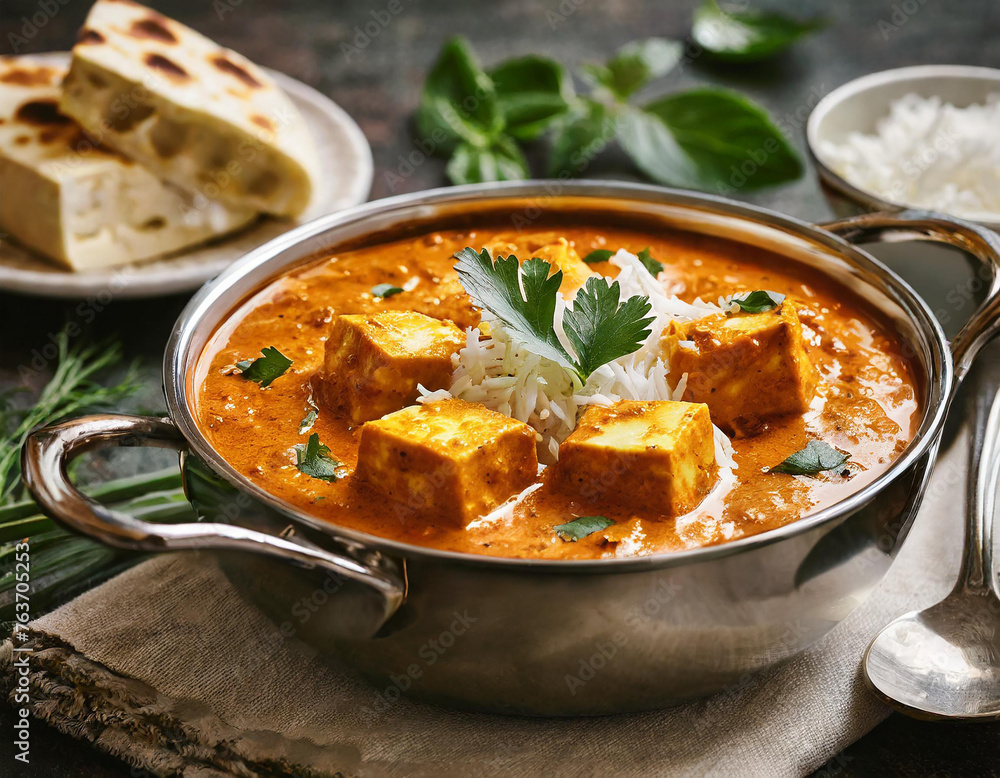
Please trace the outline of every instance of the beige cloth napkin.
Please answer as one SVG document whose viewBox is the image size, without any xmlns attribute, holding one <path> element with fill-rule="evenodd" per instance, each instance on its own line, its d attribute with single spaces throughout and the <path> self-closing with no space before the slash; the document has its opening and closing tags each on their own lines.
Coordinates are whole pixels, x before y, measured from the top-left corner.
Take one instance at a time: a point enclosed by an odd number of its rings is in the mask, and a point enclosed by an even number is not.
<svg viewBox="0 0 1000 778">
<path fill-rule="evenodd" d="M 861 652 L 878 629 L 896 615 L 938 600 L 950 589 L 958 564 L 967 451 L 963 434 L 942 454 L 921 513 L 888 577 L 867 602 L 816 646 L 793 660 L 720 695 L 667 710 L 626 716 L 571 720 L 517 719 L 457 712 L 401 700 L 391 705 L 376 701 L 376 691 L 346 669 L 327 666 L 302 644 L 282 639 L 266 618 L 242 600 L 208 555 L 163 555 L 123 574 L 30 625 L 32 711 L 39 719 L 157 774 L 212 775 L 221 773 L 392 776 L 433 775 L 799 775 L 815 770 L 881 721 L 888 712 L 865 688 L 858 669 Z M 13 649 L 7 643 L 0 658 L 8 684 Z"/>
</svg>

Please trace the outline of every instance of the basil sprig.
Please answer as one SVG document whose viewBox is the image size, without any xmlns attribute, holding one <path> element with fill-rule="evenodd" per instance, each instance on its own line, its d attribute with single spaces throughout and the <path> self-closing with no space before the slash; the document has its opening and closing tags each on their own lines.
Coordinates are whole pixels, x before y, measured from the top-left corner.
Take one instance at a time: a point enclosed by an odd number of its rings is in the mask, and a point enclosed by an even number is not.
<svg viewBox="0 0 1000 778">
<path fill-rule="evenodd" d="M 450 158 L 445 171 L 453 184 L 529 178 L 528 162 L 518 144 L 548 133 L 551 141 L 548 174 L 554 177 L 582 175 L 598 155 L 616 140 L 639 169 L 652 179 L 664 184 L 722 192 L 751 189 L 787 182 L 801 175 L 803 167 L 796 152 L 760 107 L 731 91 L 704 87 L 668 95 L 643 105 L 632 105 L 631 98 L 653 80 L 670 72 L 682 58 L 682 44 L 658 37 L 628 43 L 606 62 L 584 66 L 581 76 L 592 88 L 591 95 L 576 95 L 569 75 L 558 62 L 536 55 L 507 60 L 488 71 L 480 67 L 468 43 L 455 37 L 445 44 L 424 85 L 417 122 L 422 144 Z"/>
<path fill-rule="evenodd" d="M 699 46 L 717 59 L 736 62 L 758 61 L 774 55 L 789 47 L 802 37 L 823 28 L 826 23 L 823 19 L 798 20 L 776 13 L 770 13 L 748 10 L 726 10 L 720 7 L 717 0 L 706 0 L 695 13 L 691 34 L 693 41 Z"/>
<path fill-rule="evenodd" d="M 425 83 L 416 122 L 424 143 L 433 144 L 434 151 L 451 155 L 446 173 L 453 184 L 526 178 L 529 174 L 528 165 L 516 141 L 533 139 L 543 132 L 552 120 L 565 111 L 573 93 L 572 83 L 562 66 L 552 60 L 537 55 L 504 61 L 488 73 L 482 69 L 466 41 L 459 36 L 446 42 Z"/>
</svg>

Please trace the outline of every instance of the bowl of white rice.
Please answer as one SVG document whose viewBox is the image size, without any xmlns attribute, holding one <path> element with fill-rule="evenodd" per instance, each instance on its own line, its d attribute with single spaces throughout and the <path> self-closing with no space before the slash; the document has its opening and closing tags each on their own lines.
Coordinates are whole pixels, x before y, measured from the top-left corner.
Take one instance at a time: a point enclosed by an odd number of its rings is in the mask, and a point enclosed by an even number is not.
<svg viewBox="0 0 1000 778">
<path fill-rule="evenodd" d="M 1000 230 L 1000 69 L 951 65 L 925 65 L 888 70 L 858 78 L 834 90 L 817 104 L 807 123 L 807 141 L 822 183 L 837 211 L 895 211 L 911 208 L 942 212 Z"/>
</svg>

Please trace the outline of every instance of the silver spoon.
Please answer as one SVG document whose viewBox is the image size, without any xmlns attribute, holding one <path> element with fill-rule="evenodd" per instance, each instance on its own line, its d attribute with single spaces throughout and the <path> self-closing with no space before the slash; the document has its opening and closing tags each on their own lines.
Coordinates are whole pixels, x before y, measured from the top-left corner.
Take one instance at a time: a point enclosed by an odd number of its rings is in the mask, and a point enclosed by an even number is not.
<svg viewBox="0 0 1000 778">
<path fill-rule="evenodd" d="M 997 480 L 1000 470 L 1000 393 L 993 400 L 985 427 L 981 423 L 989 398 L 984 392 L 977 399 L 970 453 L 970 483 L 968 488 L 965 548 L 959 580 L 954 590 L 942 601 L 926 609 L 901 616 L 884 628 L 868 647 L 863 660 L 867 683 L 887 704 L 908 715 L 924 719 L 987 720 L 1000 718 L 1000 599 L 991 584 L 991 538 Z"/>
</svg>

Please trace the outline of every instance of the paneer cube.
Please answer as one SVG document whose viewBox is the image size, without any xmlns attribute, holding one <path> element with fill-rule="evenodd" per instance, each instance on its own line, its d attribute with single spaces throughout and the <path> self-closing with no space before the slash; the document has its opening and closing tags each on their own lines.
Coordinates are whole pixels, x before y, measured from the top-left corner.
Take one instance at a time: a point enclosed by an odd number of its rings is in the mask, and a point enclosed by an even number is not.
<svg viewBox="0 0 1000 778">
<path fill-rule="evenodd" d="M 515 254 L 522 263 L 530 258 L 541 258 L 551 265 L 550 275 L 561 270 L 564 276 L 559 290 L 566 296 L 570 297 L 585 284 L 588 278 L 595 275 L 570 244 L 566 238 L 552 232 L 546 232 L 497 241 L 489 247 L 494 257 Z"/>
<path fill-rule="evenodd" d="M 415 402 L 418 383 L 432 391 L 449 387 L 453 368 L 451 358 L 465 343 L 464 333 L 453 323 L 414 312 L 387 312 L 370 315 L 340 315 L 336 317 L 325 348 L 324 368 L 314 389 L 321 404 L 325 407 L 342 413 L 355 425 L 378 418 Z"/>
<path fill-rule="evenodd" d="M 622 400 L 611 406 L 591 406 L 584 412 L 575 429 L 560 447 L 555 473 L 557 487 L 564 492 L 574 494 L 584 501 L 617 509 L 677 516 L 687 513 L 699 504 L 715 482 L 717 471 L 712 426 L 707 406 L 687 402 Z"/>
<path fill-rule="evenodd" d="M 370 488 L 395 502 L 397 514 L 404 520 L 419 519 L 442 525 L 464 525 L 488 512 L 535 481 L 537 476 L 536 434 L 528 425 L 478 404 L 455 399 L 449 399 L 406 408 L 364 425 L 361 431 L 356 477 Z"/>
<path fill-rule="evenodd" d="M 716 314 L 679 325 L 674 323 L 665 330 L 661 340 L 661 347 L 674 375 L 688 374 L 683 400 L 708 404 L 713 422 L 727 432 L 748 437 L 761 431 L 767 418 L 807 411 L 816 387 L 816 373 L 806 352 L 801 325 L 793 303 L 786 298 L 778 307 L 761 313 Z"/>
<path fill-rule="evenodd" d="M 557 241 L 542 246 L 532 251 L 530 256 L 540 258 L 550 263 L 553 273 L 558 270 L 563 271 L 563 279 L 560 288 L 564 295 L 568 295 L 583 287 L 589 277 L 595 275 L 581 258 L 574 248 L 570 246 L 566 238 L 560 237 Z"/>
</svg>

